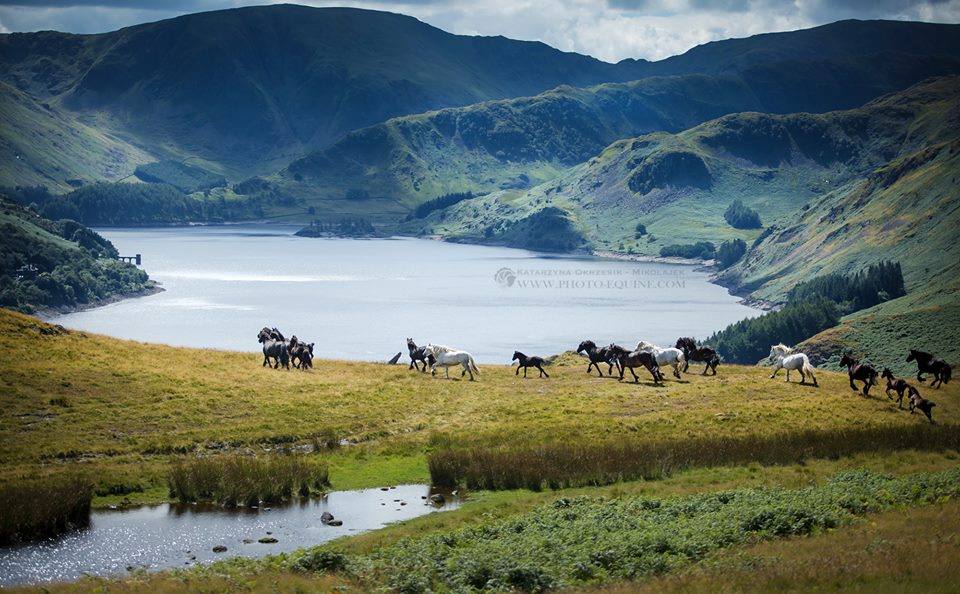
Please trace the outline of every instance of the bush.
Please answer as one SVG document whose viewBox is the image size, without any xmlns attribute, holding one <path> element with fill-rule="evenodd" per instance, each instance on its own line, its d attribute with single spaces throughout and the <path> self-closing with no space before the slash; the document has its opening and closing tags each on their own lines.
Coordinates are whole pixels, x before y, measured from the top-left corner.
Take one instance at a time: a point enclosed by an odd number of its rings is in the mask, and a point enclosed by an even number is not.
<svg viewBox="0 0 960 594">
<path fill-rule="evenodd" d="M 736 240 L 723 242 L 717 250 L 716 255 L 720 268 L 723 269 L 730 267 L 741 259 L 747 251 L 746 243 L 741 238 Z"/>
<path fill-rule="evenodd" d="M 15 482 L 0 486 L 0 545 L 53 537 L 67 531 L 84 527 L 89 524 L 89 515 L 93 489 L 91 483 L 83 476 L 70 474 Z"/>
<path fill-rule="evenodd" d="M 716 254 L 714 244 L 707 241 L 703 241 L 692 244 L 674 244 L 663 247 L 660 251 L 661 257 L 677 257 L 689 259 L 699 259 L 708 260 L 714 258 Z"/>
<path fill-rule="evenodd" d="M 173 461 L 168 476 L 168 484 L 171 496 L 183 502 L 208 501 L 231 507 L 241 505 L 282 502 L 297 494 L 301 496 L 309 495 L 312 490 L 319 490 L 329 485 L 327 463 L 312 457 L 297 455 L 274 455 L 259 457 L 226 455 L 204 458 L 184 458 Z"/>
<path fill-rule="evenodd" d="M 635 229 L 635 240 L 640 238 L 647 234 L 647 229 L 643 223 L 637 223 Z"/>
<path fill-rule="evenodd" d="M 737 198 L 728 208 L 724 213 L 724 218 L 732 227 L 740 229 L 750 229 L 761 228 L 762 226 L 759 214 L 754 210 L 746 206 Z"/>
</svg>

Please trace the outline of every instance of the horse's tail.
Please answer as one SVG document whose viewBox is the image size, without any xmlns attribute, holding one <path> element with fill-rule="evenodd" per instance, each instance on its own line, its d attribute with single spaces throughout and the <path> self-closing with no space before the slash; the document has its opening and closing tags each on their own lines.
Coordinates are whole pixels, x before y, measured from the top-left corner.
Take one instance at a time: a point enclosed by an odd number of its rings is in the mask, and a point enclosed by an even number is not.
<svg viewBox="0 0 960 594">
<path fill-rule="evenodd" d="M 952 369 L 950 365 L 946 365 L 942 371 L 941 375 L 942 383 L 948 383 L 951 378 L 952 373 Z"/>
<path fill-rule="evenodd" d="M 475 362 L 472 356 L 468 354 L 468 361 L 469 365 L 473 372 L 479 375 L 480 371 Z"/>
<path fill-rule="evenodd" d="M 806 355 L 803 355 L 803 369 L 804 373 L 808 373 L 815 377 L 814 374 L 815 369 L 811 363 Z"/>
</svg>

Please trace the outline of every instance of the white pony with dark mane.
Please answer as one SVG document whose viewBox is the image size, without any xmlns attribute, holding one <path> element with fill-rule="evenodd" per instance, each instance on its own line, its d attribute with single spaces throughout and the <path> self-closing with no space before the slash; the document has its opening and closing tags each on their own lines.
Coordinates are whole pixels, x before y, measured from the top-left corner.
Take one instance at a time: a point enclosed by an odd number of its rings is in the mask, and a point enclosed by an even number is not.
<svg viewBox="0 0 960 594">
<path fill-rule="evenodd" d="M 462 377 L 469 372 L 470 377 L 470 381 L 474 381 L 474 372 L 479 376 L 480 372 L 471 354 L 464 351 L 460 351 L 447 346 L 427 344 L 425 348 L 427 352 L 433 355 L 435 361 L 431 367 L 431 375 L 435 375 L 436 366 L 440 366 L 444 368 L 446 378 L 449 379 L 449 367 L 460 365 L 463 369 L 460 377 Z"/>
<path fill-rule="evenodd" d="M 655 356 L 658 365 L 671 367 L 673 370 L 673 374 L 676 378 L 681 379 L 680 370 L 686 363 L 685 356 L 682 350 L 675 348 L 664 348 L 654 344 L 641 341 L 637 345 L 636 350 L 649 352 Z"/>
<path fill-rule="evenodd" d="M 791 370 L 798 370 L 801 375 L 801 384 L 806 384 L 806 376 L 808 373 L 813 381 L 813 387 L 819 387 L 814 373 L 814 369 L 807 356 L 803 353 L 795 353 L 793 349 L 781 343 L 771 347 L 769 359 L 774 362 L 774 370 L 770 378 L 774 378 L 780 369 L 786 369 L 786 381 L 789 382 L 789 374 Z"/>
</svg>

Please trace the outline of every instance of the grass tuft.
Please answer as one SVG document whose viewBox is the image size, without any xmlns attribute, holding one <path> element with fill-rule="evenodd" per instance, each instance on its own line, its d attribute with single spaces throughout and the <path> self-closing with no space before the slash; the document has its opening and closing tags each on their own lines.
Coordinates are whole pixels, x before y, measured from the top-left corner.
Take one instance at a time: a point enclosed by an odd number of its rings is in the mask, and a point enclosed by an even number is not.
<svg viewBox="0 0 960 594">
<path fill-rule="evenodd" d="M 570 442 L 538 445 L 493 447 L 458 447 L 448 442 L 429 455 L 428 462 L 432 483 L 437 486 L 448 487 L 462 486 L 479 490 L 560 488 L 603 485 L 625 480 L 663 478 L 677 471 L 689 468 L 753 463 L 770 464 L 798 463 L 811 458 L 836 458 L 863 452 L 879 452 L 912 449 L 940 451 L 960 448 L 960 426 L 954 424 L 934 425 L 919 424 L 905 427 L 879 426 L 809 430 L 768 435 L 710 436 L 682 439 L 635 441 Z"/>
<path fill-rule="evenodd" d="M 80 474 L 67 474 L 8 483 L 0 486 L 0 546 L 51 537 L 88 525 L 93 490 L 90 481 Z"/>
<path fill-rule="evenodd" d="M 244 456 L 232 454 L 205 458 L 183 458 L 173 461 L 168 477 L 170 495 L 182 502 L 213 502 L 230 507 L 244 505 L 251 506 L 263 503 L 277 503 L 288 500 L 295 495 L 308 496 L 313 491 L 318 491 L 329 485 L 327 463 L 318 459 L 302 455 L 272 455 L 261 457 Z"/>
</svg>

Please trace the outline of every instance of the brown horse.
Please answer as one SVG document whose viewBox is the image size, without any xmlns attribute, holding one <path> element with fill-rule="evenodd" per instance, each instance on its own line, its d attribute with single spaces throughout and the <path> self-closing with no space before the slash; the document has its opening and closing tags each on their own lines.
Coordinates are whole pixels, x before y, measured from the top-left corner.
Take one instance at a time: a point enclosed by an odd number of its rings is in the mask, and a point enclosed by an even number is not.
<svg viewBox="0 0 960 594">
<path fill-rule="evenodd" d="M 663 382 L 663 376 L 654 354 L 649 351 L 641 350 L 630 352 L 624 348 L 616 345 L 611 345 L 611 349 L 619 364 L 620 370 L 619 380 L 623 381 L 625 369 L 629 369 L 634 378 L 634 383 L 639 383 L 639 379 L 634 370 L 637 367 L 645 367 L 651 374 L 655 384 L 659 384 Z"/>
<path fill-rule="evenodd" d="M 902 401 L 904 397 L 904 392 L 908 393 L 908 401 L 915 392 L 919 395 L 917 389 L 901 378 L 896 378 L 889 368 L 884 368 L 880 378 L 887 379 L 887 384 L 885 392 L 889 400 L 894 400 L 889 392 L 894 391 L 899 395 L 896 401 L 898 408 L 902 408 Z"/>
<path fill-rule="evenodd" d="M 868 364 L 861 364 L 850 355 L 844 354 L 840 361 L 840 366 L 847 366 L 850 386 L 855 392 L 860 390 L 855 386 L 854 381 L 859 381 L 864 383 L 862 394 L 869 397 L 869 389 L 873 386 L 877 384 L 878 373 L 874 367 Z"/>
<path fill-rule="evenodd" d="M 515 351 L 511 361 L 518 361 L 518 366 L 514 375 L 519 375 L 519 370 L 523 367 L 525 379 L 527 376 L 527 371 L 528 367 L 534 367 L 538 369 L 540 374 L 539 377 L 544 377 L 549 378 L 549 374 L 544 370 L 542 366 L 546 362 L 543 358 L 536 356 L 528 356 L 518 351 Z"/>
<path fill-rule="evenodd" d="M 931 354 L 926 352 L 911 349 L 906 359 L 907 362 L 916 361 L 918 367 L 917 380 L 921 382 L 925 382 L 925 378 L 921 375 L 924 373 L 932 373 L 934 378 L 931 384 L 931 388 L 937 388 L 944 383 L 948 383 L 951 378 L 952 371 L 951 366 L 942 359 L 938 358 Z"/>
<path fill-rule="evenodd" d="M 687 372 L 689 366 L 689 362 L 693 361 L 698 362 L 703 362 L 707 365 L 701 375 L 706 375 L 708 370 L 712 370 L 712 376 L 717 374 L 716 368 L 720 363 L 720 359 L 716 351 L 710 347 L 702 346 L 698 346 L 693 338 L 689 337 L 680 337 L 674 347 L 683 351 L 685 359 L 683 371 Z"/>
<path fill-rule="evenodd" d="M 916 409 L 918 409 L 925 414 L 931 424 L 935 424 L 935 422 L 932 418 L 932 409 L 936 404 L 922 397 L 915 388 L 913 392 L 910 396 L 910 400 L 909 409 L 911 414 L 914 414 Z"/>
</svg>

